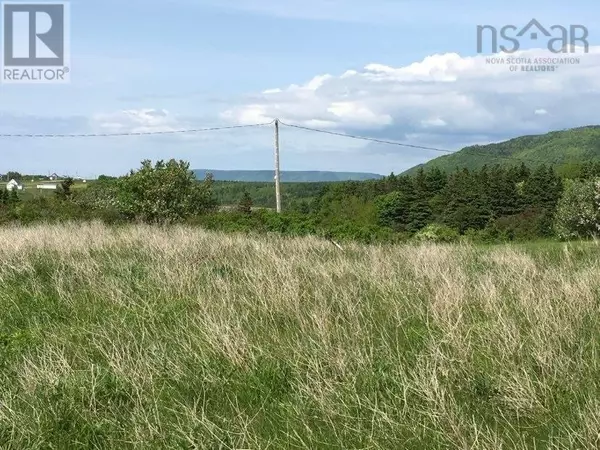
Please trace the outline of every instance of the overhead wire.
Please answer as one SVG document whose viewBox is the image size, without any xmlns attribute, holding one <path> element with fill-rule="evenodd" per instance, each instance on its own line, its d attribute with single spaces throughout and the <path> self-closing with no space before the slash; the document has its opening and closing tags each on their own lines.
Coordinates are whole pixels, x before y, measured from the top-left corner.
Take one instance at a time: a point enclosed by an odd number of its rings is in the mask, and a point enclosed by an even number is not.
<svg viewBox="0 0 600 450">
<path fill-rule="evenodd" d="M 549 160 L 543 160 L 507 155 L 492 154 L 488 152 L 478 151 L 472 147 L 468 147 L 461 150 L 452 150 L 429 146 L 419 145 L 372 137 L 320 129 L 305 126 L 286 123 L 278 119 L 275 119 L 269 122 L 250 124 L 191 129 L 152 131 L 109 133 L 91 133 L 67 134 L 47 133 L 43 134 L 21 133 L 0 133 L 0 138 L 87 138 L 141 136 L 187 134 L 247 128 L 260 127 L 271 125 L 277 121 L 283 126 L 311 132 L 336 136 L 350 139 L 366 141 L 375 143 L 436 152 L 448 155 L 457 154 L 465 154 L 493 159 L 508 159 L 514 162 L 533 162 L 537 164 L 542 163 L 548 164 Z"/>
<path fill-rule="evenodd" d="M 243 128 L 259 127 L 273 124 L 274 120 L 268 123 L 262 123 L 243 125 L 226 126 L 206 128 L 174 130 L 150 131 L 133 132 L 111 133 L 93 133 L 71 134 L 49 134 L 11 133 L 0 133 L 0 138 L 84 138 L 107 137 L 139 136 L 154 135 L 180 134 L 197 133 L 215 131 L 227 130 Z"/>
<path fill-rule="evenodd" d="M 358 140 L 368 141 L 376 143 L 391 145 L 409 148 L 425 150 L 448 154 L 466 154 L 488 158 L 508 159 L 514 162 L 533 162 L 537 164 L 542 163 L 550 164 L 548 160 L 543 160 L 519 157 L 513 157 L 509 155 L 501 155 L 484 152 L 468 147 L 461 150 L 451 150 L 434 147 L 403 143 L 401 142 L 376 138 L 365 136 L 355 135 L 332 131 L 285 123 L 286 122 L 278 121 L 281 125 L 306 131 L 331 135 Z"/>
</svg>

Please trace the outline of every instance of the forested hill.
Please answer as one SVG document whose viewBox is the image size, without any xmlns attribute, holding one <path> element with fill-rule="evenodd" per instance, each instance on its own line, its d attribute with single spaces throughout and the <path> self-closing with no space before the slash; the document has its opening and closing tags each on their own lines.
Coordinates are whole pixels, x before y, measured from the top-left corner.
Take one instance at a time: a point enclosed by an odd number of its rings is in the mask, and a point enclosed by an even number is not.
<svg viewBox="0 0 600 450">
<path fill-rule="evenodd" d="M 314 171 L 281 171 L 281 182 L 325 182 L 348 181 L 361 181 L 384 178 L 380 174 L 367 173 L 341 172 Z M 274 179 L 274 170 L 213 170 L 199 169 L 193 171 L 196 175 L 197 179 L 203 179 L 207 173 L 212 173 L 215 181 L 265 182 L 272 182 Z"/>
<path fill-rule="evenodd" d="M 495 164 L 514 165 L 523 162 L 532 168 L 543 164 L 552 165 L 560 170 L 568 171 L 570 165 L 593 161 L 600 161 L 600 126 L 589 126 L 551 132 L 543 135 L 523 136 L 499 143 L 467 147 L 453 154 L 440 157 L 409 170 L 405 173 L 415 173 L 420 166 L 426 169 L 437 168 L 449 172 L 463 168 L 478 169 L 486 165 L 490 166 Z"/>
</svg>

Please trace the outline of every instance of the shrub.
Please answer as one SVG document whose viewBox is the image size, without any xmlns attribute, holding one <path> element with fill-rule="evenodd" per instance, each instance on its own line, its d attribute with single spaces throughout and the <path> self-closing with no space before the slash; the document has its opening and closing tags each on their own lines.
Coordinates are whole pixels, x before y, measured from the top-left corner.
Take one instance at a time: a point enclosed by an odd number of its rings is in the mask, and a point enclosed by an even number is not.
<svg viewBox="0 0 600 450">
<path fill-rule="evenodd" d="M 502 217 L 495 221 L 495 225 L 500 235 L 507 240 L 516 240 L 518 241 L 533 240 L 550 235 L 552 221 L 550 213 L 544 210 L 536 209 L 528 209 L 522 213 L 514 215 Z"/>
<path fill-rule="evenodd" d="M 158 161 L 153 167 L 150 160 L 144 160 L 139 171 L 133 171 L 128 175 L 117 182 L 117 191 L 118 209 L 132 219 L 137 219 L 147 222 L 175 222 L 183 220 L 190 216 L 207 212 L 215 206 L 212 196 L 212 177 L 207 177 L 203 183 L 197 183 L 194 173 L 189 170 L 189 164 L 183 161 L 171 160 L 167 162 Z"/>
<path fill-rule="evenodd" d="M 562 197 L 559 201 L 555 221 L 555 230 L 559 238 L 564 239 L 593 236 L 600 232 L 600 179 L 583 181 L 573 180 L 568 180 L 565 186 L 565 190 Z"/>
<path fill-rule="evenodd" d="M 448 243 L 455 242 L 459 240 L 459 234 L 456 230 L 441 224 L 430 224 L 415 234 L 414 239 L 421 242 L 431 242 Z"/>
</svg>

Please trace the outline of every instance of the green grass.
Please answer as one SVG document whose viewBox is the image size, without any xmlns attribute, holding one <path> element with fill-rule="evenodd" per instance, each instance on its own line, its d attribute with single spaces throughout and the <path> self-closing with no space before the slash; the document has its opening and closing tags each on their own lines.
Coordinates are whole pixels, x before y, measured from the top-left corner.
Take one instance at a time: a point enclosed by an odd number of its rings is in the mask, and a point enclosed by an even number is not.
<svg viewBox="0 0 600 450">
<path fill-rule="evenodd" d="M 22 183 L 24 190 L 18 192 L 21 199 L 25 200 L 37 197 L 45 196 L 48 197 L 54 196 L 54 191 L 46 190 L 38 190 L 36 185 L 43 184 L 55 184 L 59 185 L 61 182 L 61 180 L 57 181 L 37 181 L 31 182 L 31 180 L 23 180 Z M 84 183 L 78 180 L 77 179 L 70 189 L 75 190 L 79 190 L 87 188 L 90 185 L 94 183 L 94 181 L 88 181 Z"/>
<path fill-rule="evenodd" d="M 0 449 L 172 448 L 247 449 L 459 449 L 598 448 L 600 444 L 600 254 L 595 243 L 481 247 L 467 246 L 346 246 L 343 252 L 327 242 L 311 239 L 256 238 L 208 233 L 194 228 L 106 227 L 97 224 L 0 229 L 0 395 Z"/>
</svg>

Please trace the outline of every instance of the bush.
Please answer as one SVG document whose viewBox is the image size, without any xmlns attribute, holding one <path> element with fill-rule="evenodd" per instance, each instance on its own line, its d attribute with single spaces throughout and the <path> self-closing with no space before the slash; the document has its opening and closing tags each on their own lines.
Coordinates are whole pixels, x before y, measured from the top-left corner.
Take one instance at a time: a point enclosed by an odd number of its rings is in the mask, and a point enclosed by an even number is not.
<svg viewBox="0 0 600 450">
<path fill-rule="evenodd" d="M 427 242 L 450 243 L 458 241 L 460 237 L 459 233 L 456 230 L 441 224 L 430 224 L 415 234 L 414 240 L 421 242 Z"/>
<path fill-rule="evenodd" d="M 84 209 L 73 203 L 65 201 L 61 201 L 57 198 L 47 197 L 38 197 L 22 201 L 14 207 L 13 212 L 15 221 L 24 224 L 30 224 L 39 222 L 52 223 L 75 220 L 88 220 L 92 218 L 92 211 Z"/>
<path fill-rule="evenodd" d="M 209 175 L 203 183 L 198 183 L 187 162 L 171 160 L 167 162 L 158 161 L 153 167 L 150 160 L 144 160 L 139 171 L 133 171 L 127 176 L 117 181 L 117 208 L 130 218 L 152 223 L 177 222 L 191 216 L 207 212 L 214 208 L 215 204 L 212 198 L 212 179 Z"/>
<path fill-rule="evenodd" d="M 555 221 L 555 230 L 559 238 L 564 239 L 583 237 L 588 237 L 596 235 L 600 232 L 600 179 L 582 181 L 568 180 L 565 186 L 565 190 L 562 197 L 559 201 Z"/>
<path fill-rule="evenodd" d="M 506 240 L 514 240 L 518 241 L 535 240 L 541 237 L 547 237 L 551 235 L 552 225 L 552 219 L 550 213 L 544 210 L 536 209 L 530 209 L 520 214 L 502 217 L 495 221 L 495 225 L 500 235 Z"/>
</svg>

